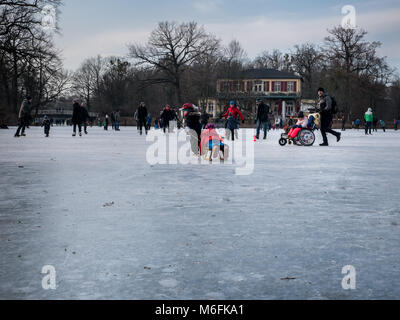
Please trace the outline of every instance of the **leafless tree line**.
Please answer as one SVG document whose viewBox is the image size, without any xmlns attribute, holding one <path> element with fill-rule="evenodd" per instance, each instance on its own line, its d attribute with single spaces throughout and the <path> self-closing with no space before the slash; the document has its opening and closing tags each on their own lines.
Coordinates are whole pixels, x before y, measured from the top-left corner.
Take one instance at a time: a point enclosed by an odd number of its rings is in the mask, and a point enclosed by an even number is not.
<svg viewBox="0 0 400 320">
<path fill-rule="evenodd" d="M 323 46 L 310 43 L 298 45 L 288 52 L 283 53 L 278 50 L 264 51 L 254 59 L 249 59 L 243 47 L 235 39 L 225 47 L 219 39 L 194 22 L 184 23 L 162 22 L 150 33 L 147 43 L 135 43 L 129 44 L 126 57 L 94 57 L 86 59 L 72 75 L 62 70 L 59 51 L 53 45 L 51 36 L 42 30 L 37 15 L 43 6 L 50 3 L 58 8 L 61 3 L 57 0 L 18 1 L 0 1 L 1 15 L 9 18 L 2 20 L 0 27 L 0 69 L 3 85 L 0 89 L 2 109 L 15 113 L 22 96 L 28 92 L 35 96 L 40 106 L 55 99 L 65 92 L 85 100 L 90 110 L 104 113 L 119 109 L 123 114 L 131 116 L 141 101 L 146 101 L 149 110 L 155 113 L 166 103 L 177 106 L 185 102 L 194 102 L 216 95 L 216 79 L 221 78 L 240 78 L 248 68 L 268 68 L 297 73 L 303 78 L 303 98 L 314 98 L 318 87 L 323 86 L 338 100 L 341 110 L 351 117 L 362 114 L 368 106 L 382 105 L 382 112 L 386 112 L 384 104 L 388 95 L 388 87 L 393 89 L 389 92 L 398 114 L 400 109 L 393 93 L 400 82 L 395 80 L 395 73 L 388 65 L 385 58 L 378 55 L 379 42 L 365 41 L 366 31 L 359 29 L 346 29 L 338 26 L 328 31 Z"/>
<path fill-rule="evenodd" d="M 47 103 L 56 99 L 65 89 L 69 81 L 69 75 L 63 70 L 59 52 L 54 46 L 51 32 L 45 30 L 42 26 L 42 12 L 46 5 L 50 5 L 57 9 L 61 4 L 60 0 L 0 0 L 0 75 L 1 79 L 0 96 L 0 121 L 6 121 L 15 118 L 20 104 L 24 96 L 28 94 L 34 97 L 36 110 Z M 57 27 L 53 31 L 57 32 Z"/>
</svg>

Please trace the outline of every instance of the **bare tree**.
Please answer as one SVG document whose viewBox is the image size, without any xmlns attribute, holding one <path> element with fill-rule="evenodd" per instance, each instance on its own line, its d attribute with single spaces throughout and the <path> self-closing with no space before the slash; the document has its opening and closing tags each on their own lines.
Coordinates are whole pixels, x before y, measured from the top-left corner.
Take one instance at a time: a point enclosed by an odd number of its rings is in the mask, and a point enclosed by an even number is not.
<svg viewBox="0 0 400 320">
<path fill-rule="evenodd" d="M 75 73 L 73 77 L 73 88 L 76 93 L 81 97 L 85 99 L 89 111 L 91 107 L 91 98 L 94 96 L 99 96 L 99 91 L 100 93 L 102 79 L 105 69 L 105 60 L 100 56 L 99 56 L 86 59 Z"/>
<path fill-rule="evenodd" d="M 312 87 L 315 87 L 314 78 L 318 73 L 321 69 L 321 65 L 323 60 L 323 56 L 321 52 L 314 44 L 307 43 L 302 45 L 296 45 L 294 51 L 291 55 L 291 64 L 294 72 L 298 74 L 304 79 L 305 83 L 305 92 L 303 92 L 303 96 L 311 97 L 315 91 Z"/>
<path fill-rule="evenodd" d="M 360 110 L 355 110 L 354 106 L 361 108 L 354 99 L 357 95 L 361 98 L 366 100 L 366 103 L 375 104 L 386 95 L 385 87 L 391 76 L 392 71 L 388 66 L 385 58 L 377 56 L 377 50 L 381 45 L 380 41 L 369 42 L 364 39 L 368 32 L 362 29 L 351 29 L 338 26 L 328 31 L 329 35 L 325 38 L 324 53 L 325 57 L 330 69 L 331 79 L 335 80 L 342 79 L 342 81 L 336 81 L 336 85 L 343 93 L 343 111 L 348 112 L 350 116 L 354 112 L 360 113 Z"/>
<path fill-rule="evenodd" d="M 179 25 L 173 22 L 161 22 L 156 29 L 152 32 L 146 45 L 135 44 L 129 45 L 129 57 L 133 59 L 136 66 L 155 69 L 158 71 L 158 78 L 148 79 L 152 83 L 170 83 L 175 89 L 178 102 L 183 103 L 181 84 L 182 75 L 200 58 L 208 54 L 212 51 L 219 45 L 219 41 L 213 36 L 205 32 L 204 28 L 198 26 L 196 22 L 183 23 Z"/>
</svg>

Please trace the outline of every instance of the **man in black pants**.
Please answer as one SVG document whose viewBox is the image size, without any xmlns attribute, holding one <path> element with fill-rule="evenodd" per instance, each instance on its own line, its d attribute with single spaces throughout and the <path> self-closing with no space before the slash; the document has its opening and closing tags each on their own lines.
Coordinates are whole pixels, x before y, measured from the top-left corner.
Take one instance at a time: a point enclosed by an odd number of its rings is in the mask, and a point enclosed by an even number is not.
<svg viewBox="0 0 400 320">
<path fill-rule="evenodd" d="M 87 130 L 87 126 L 88 122 L 90 119 L 88 111 L 85 103 L 82 103 L 81 106 L 82 118 L 84 130 L 84 132 L 87 136 L 88 133 Z"/>
<path fill-rule="evenodd" d="M 257 141 L 260 137 L 261 126 L 262 127 L 264 131 L 264 140 L 268 139 L 267 138 L 268 127 L 269 113 L 270 108 L 268 104 L 264 104 L 264 103 L 261 98 L 258 98 L 256 102 L 258 108 L 257 111 L 256 121 L 257 125 L 256 137 Z"/>
<path fill-rule="evenodd" d="M 29 126 L 29 121 L 30 117 L 31 109 L 32 98 L 29 96 L 27 96 L 22 103 L 20 108 L 19 115 L 19 125 L 17 130 L 15 134 L 16 139 L 17 138 L 21 136 L 26 136 L 25 133 L 25 129 L 28 124 Z"/>
<path fill-rule="evenodd" d="M 144 102 L 142 102 L 139 107 L 138 110 L 138 122 L 140 129 L 140 135 L 144 134 L 143 133 L 143 127 L 145 128 L 145 132 L 147 136 L 147 130 L 146 121 L 148 113 L 147 109 Z"/>
<path fill-rule="evenodd" d="M 321 132 L 323 139 L 323 143 L 319 146 L 329 146 L 327 137 L 327 133 L 334 135 L 337 139 L 338 143 L 341 139 L 341 134 L 331 129 L 331 125 L 333 120 L 332 99 L 329 95 L 326 94 L 324 88 L 319 88 L 318 91 L 319 100 L 318 103 L 318 109 L 320 110 L 321 118 Z"/>
<path fill-rule="evenodd" d="M 78 125 L 79 132 L 79 136 L 82 136 L 82 128 L 83 118 L 82 109 L 83 109 L 79 103 L 75 100 L 73 100 L 73 114 L 72 118 L 73 130 L 73 135 L 71 136 L 75 137 L 76 135 L 76 128 Z"/>
</svg>

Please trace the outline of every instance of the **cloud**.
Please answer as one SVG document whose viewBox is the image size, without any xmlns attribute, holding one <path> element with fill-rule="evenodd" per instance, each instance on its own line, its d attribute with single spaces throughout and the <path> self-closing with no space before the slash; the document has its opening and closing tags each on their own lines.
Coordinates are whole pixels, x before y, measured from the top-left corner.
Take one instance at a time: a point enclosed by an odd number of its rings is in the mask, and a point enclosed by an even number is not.
<svg viewBox="0 0 400 320">
<path fill-rule="evenodd" d="M 199 23 L 204 25 L 205 29 L 223 40 L 225 45 L 234 39 L 238 40 L 251 58 L 253 58 L 265 50 L 279 49 L 285 51 L 292 49 L 294 45 L 307 42 L 322 44 L 328 29 L 341 24 L 342 16 L 339 9 L 337 15 L 318 15 L 313 19 L 281 16 L 269 17 L 265 16 L 249 17 L 239 20 L 216 23 L 202 23 L 199 18 Z M 95 56 L 99 54 L 106 56 L 111 55 L 124 56 L 128 53 L 127 44 L 134 42 L 145 43 L 150 33 L 154 29 L 154 25 L 142 25 L 141 27 L 130 30 L 121 29 L 102 32 L 92 35 L 70 35 L 71 38 L 58 39 L 57 43 L 59 47 L 64 48 L 65 66 L 72 69 L 77 68 L 84 58 Z M 400 57 L 400 44 L 397 40 L 397 33 L 400 28 L 400 8 L 386 8 L 379 11 L 364 13 L 357 12 L 357 24 L 369 32 L 367 37 L 368 41 L 379 40 L 384 44 L 378 53 L 387 56 L 393 62 Z M 218 0 L 202 2 L 198 1 L 198 10 L 206 10 L 213 6 L 219 6 L 222 2 Z"/>
<path fill-rule="evenodd" d="M 261 16 L 234 23 L 219 23 L 207 24 L 205 28 L 215 34 L 227 43 L 234 39 L 238 40 L 248 53 L 250 57 L 254 57 L 258 54 L 265 50 L 271 50 L 277 48 L 283 51 L 290 49 L 295 45 L 307 42 L 321 44 L 327 35 L 327 30 L 333 27 L 341 24 L 342 18 L 339 11 L 338 15 L 325 16 L 312 19 L 298 19 L 273 18 Z M 400 43 L 391 39 L 389 35 L 397 32 L 400 28 L 400 7 L 367 13 L 357 13 L 357 25 L 370 32 L 367 37 L 369 41 L 378 40 L 383 43 L 382 52 L 388 52 L 387 55 L 396 55 L 400 58 Z M 389 50 L 397 50 L 393 51 L 389 54 Z"/>
<path fill-rule="evenodd" d="M 108 56 L 125 56 L 128 52 L 127 45 L 138 42 L 138 43 L 142 43 L 146 42 L 152 29 L 149 26 L 149 29 L 138 29 L 129 31 L 123 30 L 109 31 L 81 37 L 70 41 L 68 39 L 62 38 L 57 40 L 57 44 L 63 51 L 64 63 L 66 68 L 71 69 L 76 69 L 82 62 L 86 58 L 101 55 L 105 57 Z M 66 47 L 65 43 L 69 44 Z"/>
<path fill-rule="evenodd" d="M 193 3 L 193 8 L 194 6 L 195 10 L 202 14 L 205 14 L 216 13 L 220 8 L 223 3 L 223 1 L 221 0 L 198 0 Z"/>
</svg>

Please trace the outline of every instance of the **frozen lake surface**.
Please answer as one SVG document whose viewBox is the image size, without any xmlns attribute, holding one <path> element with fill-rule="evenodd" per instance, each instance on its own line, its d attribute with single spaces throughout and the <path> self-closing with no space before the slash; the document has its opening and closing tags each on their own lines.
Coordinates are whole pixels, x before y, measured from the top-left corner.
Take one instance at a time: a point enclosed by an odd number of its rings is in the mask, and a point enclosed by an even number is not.
<svg viewBox="0 0 400 320">
<path fill-rule="evenodd" d="M 44 138 L 42 128 L 28 128 L 26 138 L 14 139 L 14 129 L 0 131 L 0 299 L 400 299 L 400 131 L 381 132 L 365 137 L 362 131 L 346 131 L 338 145 L 331 136 L 331 148 L 322 148 L 317 145 L 311 148 L 278 145 L 279 132 L 270 133 L 268 140 L 255 143 L 255 162 L 253 174 L 242 176 L 235 175 L 235 164 L 215 166 L 207 165 L 150 165 L 146 160 L 146 151 L 150 143 L 138 134 L 136 128 L 122 128 L 121 132 L 106 132 L 99 128 L 89 128 L 89 136 L 71 138 L 72 128 L 52 127 L 50 138 Z M 43 290 L 41 268 L 51 264 L 56 270 L 57 290 Z M 342 285 L 342 267 L 352 265 L 356 270 L 356 290 L 343 290 Z M 318 143 L 322 139 L 317 131 Z"/>
</svg>

